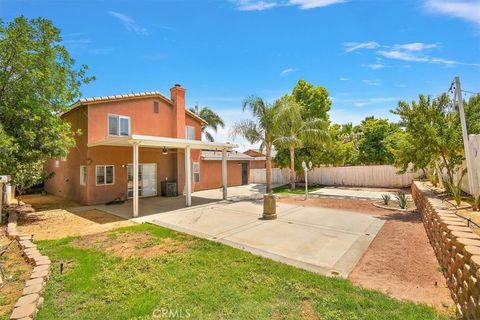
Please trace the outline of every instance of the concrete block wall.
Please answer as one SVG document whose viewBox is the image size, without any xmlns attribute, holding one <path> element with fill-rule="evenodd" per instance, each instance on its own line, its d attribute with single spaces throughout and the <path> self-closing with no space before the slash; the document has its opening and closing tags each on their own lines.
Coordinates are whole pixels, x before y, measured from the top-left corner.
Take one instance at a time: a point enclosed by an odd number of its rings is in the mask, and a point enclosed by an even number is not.
<svg viewBox="0 0 480 320">
<path fill-rule="evenodd" d="M 465 220 L 455 215 L 435 194 L 425 183 L 416 180 L 412 185 L 412 196 L 421 215 L 428 236 L 444 274 L 458 313 L 463 319 L 480 319 L 480 237 L 469 228 Z"/>
</svg>

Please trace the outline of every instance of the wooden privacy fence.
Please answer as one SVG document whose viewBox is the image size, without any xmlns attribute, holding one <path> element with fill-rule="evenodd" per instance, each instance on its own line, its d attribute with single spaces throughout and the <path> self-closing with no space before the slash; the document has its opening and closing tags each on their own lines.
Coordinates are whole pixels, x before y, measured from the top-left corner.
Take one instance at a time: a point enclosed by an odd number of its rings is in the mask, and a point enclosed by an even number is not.
<svg viewBox="0 0 480 320">
<path fill-rule="evenodd" d="M 332 186 L 346 186 L 369 187 L 407 187 L 411 185 L 412 181 L 422 175 L 422 171 L 412 172 L 408 172 L 404 174 L 397 174 L 398 169 L 390 165 L 373 165 L 371 166 L 326 167 L 316 168 L 309 172 L 308 180 L 310 184 L 316 184 Z M 289 182 L 289 169 L 274 168 L 272 171 L 272 183 L 279 184 L 285 184 Z M 266 183 L 266 169 L 250 169 L 250 183 Z M 298 176 L 296 181 L 304 181 L 302 177 Z"/>
</svg>

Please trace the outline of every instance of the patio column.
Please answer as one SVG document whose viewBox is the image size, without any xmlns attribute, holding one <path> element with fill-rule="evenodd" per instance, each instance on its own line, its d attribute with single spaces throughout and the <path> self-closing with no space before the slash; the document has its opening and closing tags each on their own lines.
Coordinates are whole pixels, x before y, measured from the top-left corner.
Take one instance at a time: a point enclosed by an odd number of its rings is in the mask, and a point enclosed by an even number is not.
<svg viewBox="0 0 480 320">
<path fill-rule="evenodd" d="M 188 144 L 185 149 L 185 173 L 186 193 L 186 205 L 187 207 L 191 206 L 191 164 L 190 147 Z"/>
<path fill-rule="evenodd" d="M 222 149 L 222 186 L 223 196 L 223 200 L 226 200 L 227 198 L 227 186 L 228 188 L 227 179 L 227 151 L 226 149 Z"/>
<path fill-rule="evenodd" d="M 133 216 L 136 217 L 138 216 L 138 194 L 139 196 L 138 189 L 139 185 L 138 181 L 139 167 L 139 161 L 138 157 L 139 147 L 138 141 L 133 144 Z"/>
</svg>

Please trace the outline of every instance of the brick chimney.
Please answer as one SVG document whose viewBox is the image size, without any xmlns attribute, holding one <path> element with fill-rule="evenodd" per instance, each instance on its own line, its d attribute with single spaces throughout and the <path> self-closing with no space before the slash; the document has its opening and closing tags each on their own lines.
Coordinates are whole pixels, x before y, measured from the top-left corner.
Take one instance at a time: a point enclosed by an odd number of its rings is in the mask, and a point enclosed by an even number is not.
<svg viewBox="0 0 480 320">
<path fill-rule="evenodd" d="M 176 120 L 175 127 L 175 134 L 176 138 L 184 139 L 185 137 L 185 90 L 180 84 L 176 84 L 170 89 L 171 95 L 171 99 L 173 102 L 175 116 Z"/>
</svg>

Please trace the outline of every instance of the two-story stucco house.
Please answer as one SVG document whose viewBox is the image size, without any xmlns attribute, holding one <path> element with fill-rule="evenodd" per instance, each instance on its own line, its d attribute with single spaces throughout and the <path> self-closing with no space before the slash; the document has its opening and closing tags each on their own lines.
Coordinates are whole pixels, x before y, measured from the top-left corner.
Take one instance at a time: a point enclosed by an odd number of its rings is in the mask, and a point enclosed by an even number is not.
<svg viewBox="0 0 480 320">
<path fill-rule="evenodd" d="M 236 146 L 228 143 L 215 143 L 202 141 L 202 126 L 206 125 L 205 121 L 185 108 L 185 89 L 176 84 L 170 91 L 170 99 L 158 92 L 151 92 L 103 97 L 82 99 L 75 103 L 68 111 L 61 115 L 64 120 L 70 123 L 73 131 L 81 130 L 81 135 L 76 137 L 76 146 L 72 148 L 65 159 L 50 159 L 46 166 L 47 172 L 55 172 L 54 177 L 46 181 L 45 190 L 49 193 L 68 198 L 87 205 L 106 203 L 115 199 L 133 199 L 133 214 L 138 215 L 138 198 L 160 195 L 162 181 L 176 182 L 178 194 L 185 194 L 187 207 L 191 204 L 191 192 L 199 190 L 223 187 L 226 198 L 226 186 L 248 184 L 249 156 L 231 151 Z M 138 181 L 132 178 L 138 176 Z"/>
</svg>

